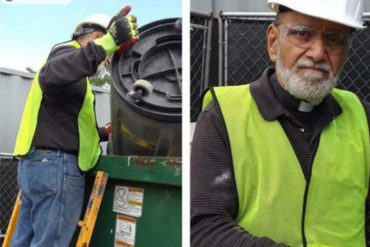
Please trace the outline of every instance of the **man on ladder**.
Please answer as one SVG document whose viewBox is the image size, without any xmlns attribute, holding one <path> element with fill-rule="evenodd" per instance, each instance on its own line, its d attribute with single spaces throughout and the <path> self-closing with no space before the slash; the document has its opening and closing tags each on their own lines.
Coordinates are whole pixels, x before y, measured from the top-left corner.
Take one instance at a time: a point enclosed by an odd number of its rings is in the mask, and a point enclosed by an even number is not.
<svg viewBox="0 0 370 247">
<path fill-rule="evenodd" d="M 11 247 L 49 247 L 53 246 L 64 247 L 69 245 L 80 216 L 83 202 L 85 181 L 84 172 L 90 170 L 97 162 L 101 153 L 99 142 L 108 140 L 109 128 L 97 128 L 94 106 L 94 96 L 91 90 L 88 77 L 94 74 L 107 57 L 119 49 L 124 51 L 131 47 L 138 38 L 135 16 L 126 16 L 131 7 L 126 7 L 111 19 L 102 13 L 89 16 L 78 25 L 70 41 L 54 46 L 46 62 L 35 76 L 25 107 L 15 147 L 14 154 L 21 158 L 18 167 L 18 180 L 21 191 L 21 204 L 17 227 L 11 241 Z"/>
</svg>

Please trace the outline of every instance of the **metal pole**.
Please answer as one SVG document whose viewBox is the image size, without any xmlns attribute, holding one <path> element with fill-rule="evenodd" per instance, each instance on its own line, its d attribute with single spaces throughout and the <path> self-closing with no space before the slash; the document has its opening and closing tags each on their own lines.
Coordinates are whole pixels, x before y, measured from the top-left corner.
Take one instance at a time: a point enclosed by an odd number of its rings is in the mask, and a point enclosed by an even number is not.
<svg viewBox="0 0 370 247">
<path fill-rule="evenodd" d="M 3 157 L 4 156 L 6 158 L 12 159 L 14 155 L 10 153 L 0 153 L 0 156 Z"/>
<path fill-rule="evenodd" d="M 364 12 L 363 15 L 363 19 L 362 17 L 363 21 L 369 21 L 370 19 L 370 12 Z"/>
<path fill-rule="evenodd" d="M 189 14 L 196 16 L 208 18 L 212 17 L 212 12 L 211 12 L 207 14 L 208 13 L 203 13 L 195 11 L 191 11 L 191 13 Z"/>
<path fill-rule="evenodd" d="M 199 95 L 197 96 L 201 97 L 202 95 L 203 90 L 204 86 L 205 71 L 206 51 L 207 33 L 208 29 L 207 27 L 203 30 L 203 34 L 202 50 L 202 54 L 201 59 L 202 57 L 201 68 L 201 75 Z M 205 19 L 205 26 L 208 26 L 208 19 Z"/>
<path fill-rule="evenodd" d="M 225 19 L 224 32 L 225 33 L 224 38 L 224 80 L 223 82 L 225 86 L 228 85 L 228 51 L 228 21 L 229 20 Z"/>
<path fill-rule="evenodd" d="M 210 63 L 211 46 L 212 38 L 212 29 L 213 19 L 211 16 L 208 23 L 208 34 L 206 46 L 206 54 L 205 69 L 205 73 L 204 86 L 203 90 L 209 87 L 209 81 Z"/>
<path fill-rule="evenodd" d="M 206 26 L 198 24 L 194 24 L 192 23 L 190 24 L 191 28 L 200 29 L 205 30 L 208 28 Z"/>
<path fill-rule="evenodd" d="M 222 31 L 223 31 L 222 27 L 222 23 L 221 12 L 220 13 L 218 16 L 218 32 L 219 30 L 218 39 L 218 86 L 222 86 L 222 73 L 223 69 L 222 66 L 223 58 L 222 54 L 223 44 L 223 35 Z"/>
<path fill-rule="evenodd" d="M 222 12 L 221 15 L 222 17 L 226 16 L 233 17 L 275 17 L 276 15 L 276 13 L 274 12 Z"/>
<path fill-rule="evenodd" d="M 221 15 L 222 17 L 226 16 L 235 17 L 275 17 L 276 15 L 276 13 L 274 12 L 234 12 L 228 11 L 230 12 L 222 12 Z M 363 15 L 364 18 L 369 17 L 370 17 L 370 12 L 364 12 Z"/>
</svg>

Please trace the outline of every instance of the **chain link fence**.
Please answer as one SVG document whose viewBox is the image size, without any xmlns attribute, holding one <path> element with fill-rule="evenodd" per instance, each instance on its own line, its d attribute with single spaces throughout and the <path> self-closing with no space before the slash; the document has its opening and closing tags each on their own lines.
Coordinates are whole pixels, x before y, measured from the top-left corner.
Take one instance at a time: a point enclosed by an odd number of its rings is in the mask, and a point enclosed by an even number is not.
<svg viewBox="0 0 370 247">
<path fill-rule="evenodd" d="M 266 67 L 274 65 L 270 61 L 267 53 L 266 36 L 266 31 L 269 24 L 274 20 L 274 16 L 270 15 L 262 16 L 247 16 L 244 14 L 240 16 L 235 16 L 235 14 L 229 16 L 225 13 L 222 18 L 223 28 L 223 54 L 219 57 L 223 58 L 223 72 L 222 85 L 237 85 L 249 83 L 259 78 Z M 367 82 L 370 78 L 370 26 L 362 31 L 354 33 L 351 46 L 338 83 L 339 88 L 350 90 L 355 93 L 363 100 L 370 101 L 370 86 Z M 370 16 L 364 16 L 365 25 L 370 25 Z"/>
<path fill-rule="evenodd" d="M 212 25 L 212 20 L 211 16 L 202 15 L 193 13 L 191 15 L 191 31 L 190 35 L 191 39 L 191 56 L 190 58 L 191 70 L 191 120 L 192 122 L 196 121 L 197 116 L 201 110 L 201 99 L 204 89 L 208 87 L 208 80 L 210 52 L 210 41 Z"/>
<path fill-rule="evenodd" d="M 268 26 L 275 18 L 274 14 L 256 13 L 249 14 L 243 13 L 237 14 L 224 12 L 222 16 L 220 29 L 222 40 L 211 40 L 212 21 L 216 21 L 210 17 L 192 13 L 191 18 L 191 121 L 194 122 L 201 110 L 201 101 L 203 93 L 208 87 L 209 83 L 208 81 L 210 68 L 210 57 L 211 42 L 221 44 L 222 48 L 220 51 L 216 50 L 212 50 L 212 60 L 220 60 L 219 72 L 219 85 L 237 85 L 249 83 L 259 78 L 266 67 L 274 65 L 268 58 L 266 39 L 266 31 Z M 370 16 L 367 12 L 364 16 L 365 25 L 369 27 L 360 32 L 355 32 L 352 39 L 351 47 L 348 53 L 347 59 L 343 67 L 338 84 L 339 88 L 350 90 L 355 93 L 362 99 L 370 102 L 370 84 L 366 82 L 370 79 Z"/>
<path fill-rule="evenodd" d="M 224 53 L 223 58 L 223 72 L 222 85 L 237 85 L 249 83 L 259 78 L 260 76 L 267 66 L 272 65 L 268 58 L 266 42 L 266 31 L 267 27 L 275 18 L 271 16 L 259 17 L 245 17 L 223 16 L 224 34 L 224 45 L 223 49 Z"/>
<path fill-rule="evenodd" d="M 0 244 L 2 244 L 3 239 L 5 236 L 6 231 L 10 218 L 18 191 L 17 176 L 17 165 L 18 161 L 14 159 L 11 155 L 0 154 L 0 237 Z"/>
</svg>

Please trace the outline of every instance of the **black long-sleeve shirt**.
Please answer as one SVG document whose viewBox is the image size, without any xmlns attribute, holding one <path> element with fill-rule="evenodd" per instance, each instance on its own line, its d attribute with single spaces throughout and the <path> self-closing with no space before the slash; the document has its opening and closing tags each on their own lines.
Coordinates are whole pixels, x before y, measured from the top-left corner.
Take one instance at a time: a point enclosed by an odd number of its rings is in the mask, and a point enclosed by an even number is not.
<svg viewBox="0 0 370 247">
<path fill-rule="evenodd" d="M 78 49 L 72 46 L 58 46 L 51 51 L 44 66 L 41 69 L 39 73 L 39 83 L 43 93 L 43 96 L 39 112 L 37 126 L 33 141 L 33 146 L 38 147 L 56 149 L 74 153 L 78 151 L 79 142 L 78 139 L 78 115 L 84 101 L 86 89 L 86 77 L 93 75 L 96 71 L 98 66 L 105 59 L 106 54 L 103 48 L 90 41 L 86 46 Z M 99 128 L 100 141 L 105 141 L 107 138 L 103 128 Z"/>
<path fill-rule="evenodd" d="M 237 215 L 239 205 L 231 159 L 227 146 L 226 132 L 222 117 L 216 104 L 212 102 L 199 116 L 192 143 L 191 160 L 191 241 L 193 247 L 240 247 L 244 246 L 253 247 L 270 247 L 287 246 L 282 243 L 275 243 L 270 239 L 264 237 L 260 238 L 252 235 L 237 225 L 234 220 Z M 301 165 L 304 174 L 306 179 L 311 168 L 315 152 L 322 130 L 337 116 L 341 114 L 342 109 L 332 96 L 328 95 L 322 102 L 310 112 L 301 112 L 297 110 L 300 102 L 288 93 L 278 84 L 273 69 L 267 69 L 260 80 L 251 84 L 251 93 L 262 116 L 267 120 L 278 120 L 286 133 Z M 368 103 L 363 103 L 369 120 L 370 107 Z M 367 198 L 367 206 L 369 203 L 369 198 Z"/>
</svg>

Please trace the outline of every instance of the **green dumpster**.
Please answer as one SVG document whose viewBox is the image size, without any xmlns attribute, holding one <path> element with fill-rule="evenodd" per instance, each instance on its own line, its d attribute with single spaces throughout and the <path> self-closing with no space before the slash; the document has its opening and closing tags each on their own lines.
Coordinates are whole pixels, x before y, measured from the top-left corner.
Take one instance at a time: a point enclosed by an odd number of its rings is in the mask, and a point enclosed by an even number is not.
<svg viewBox="0 0 370 247">
<path fill-rule="evenodd" d="M 167 157 L 110 156 L 102 156 L 97 165 L 92 172 L 88 174 L 85 198 L 85 204 L 88 202 L 96 171 L 100 170 L 108 173 L 109 177 L 89 247 L 172 247 L 181 246 L 181 179 L 182 163 L 181 158 Z"/>
</svg>

